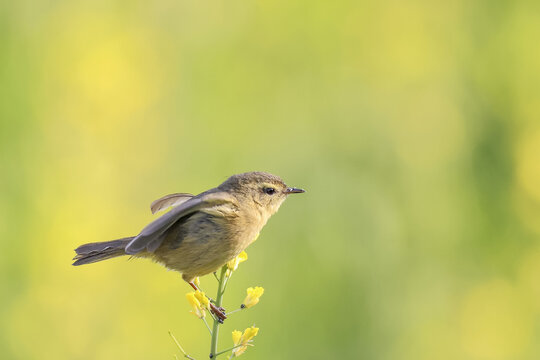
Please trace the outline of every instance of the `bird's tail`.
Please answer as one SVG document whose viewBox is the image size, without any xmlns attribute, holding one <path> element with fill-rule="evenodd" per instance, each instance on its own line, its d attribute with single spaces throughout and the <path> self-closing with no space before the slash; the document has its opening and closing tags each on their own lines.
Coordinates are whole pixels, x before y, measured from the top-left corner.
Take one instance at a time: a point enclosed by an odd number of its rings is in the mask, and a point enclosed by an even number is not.
<svg viewBox="0 0 540 360">
<path fill-rule="evenodd" d="M 77 254 L 73 260 L 77 260 L 72 264 L 75 266 L 93 263 L 112 258 L 124 255 L 126 255 L 125 248 L 129 242 L 134 238 L 132 237 L 125 238 L 111 241 L 90 243 L 79 246 L 75 251 Z"/>
</svg>

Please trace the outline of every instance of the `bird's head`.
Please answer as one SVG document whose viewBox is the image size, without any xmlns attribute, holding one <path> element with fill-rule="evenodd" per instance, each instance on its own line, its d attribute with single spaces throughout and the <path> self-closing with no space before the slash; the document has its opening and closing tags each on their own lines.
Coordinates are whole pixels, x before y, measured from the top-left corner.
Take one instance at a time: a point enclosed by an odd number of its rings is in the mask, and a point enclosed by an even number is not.
<svg viewBox="0 0 540 360">
<path fill-rule="evenodd" d="M 241 199 L 241 201 L 251 200 L 260 212 L 264 213 L 268 217 L 274 214 L 279 208 L 288 195 L 292 194 L 306 192 L 302 189 L 289 187 L 284 183 L 282 179 L 277 176 L 263 172 L 249 172 L 232 176 L 219 186 L 219 189 L 229 192 Z"/>
</svg>

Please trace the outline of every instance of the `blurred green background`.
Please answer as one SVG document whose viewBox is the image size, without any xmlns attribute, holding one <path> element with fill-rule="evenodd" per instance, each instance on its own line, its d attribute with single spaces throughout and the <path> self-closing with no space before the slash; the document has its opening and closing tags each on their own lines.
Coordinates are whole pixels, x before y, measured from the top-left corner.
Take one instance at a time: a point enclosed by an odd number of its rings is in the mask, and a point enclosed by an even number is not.
<svg viewBox="0 0 540 360">
<path fill-rule="evenodd" d="M 122 258 L 76 269 L 70 265 L 76 245 L 134 235 L 154 218 L 148 209 L 151 201 L 170 192 L 202 192 L 240 171 L 263 170 L 280 175 L 290 185 L 306 188 L 308 193 L 289 199 L 248 250 L 249 260 L 242 264 L 229 285 L 225 306 L 233 309 L 244 297 L 245 287 L 259 285 L 267 289 L 259 305 L 225 322 L 220 348 L 231 345 L 230 331 L 256 324 L 261 330 L 244 359 L 367 359 L 372 360 L 433 359 L 540 359 L 540 1 L 359 1 L 209 0 L 105 1 L 23 0 L 0 3 L 0 359 L 172 359 L 177 350 L 166 332 L 170 329 L 193 356 L 204 360 L 210 351 L 207 330 L 189 311 L 184 294 L 190 290 L 178 275 L 148 261 Z M 202 278 L 203 287 L 213 290 L 215 279 Z"/>
</svg>

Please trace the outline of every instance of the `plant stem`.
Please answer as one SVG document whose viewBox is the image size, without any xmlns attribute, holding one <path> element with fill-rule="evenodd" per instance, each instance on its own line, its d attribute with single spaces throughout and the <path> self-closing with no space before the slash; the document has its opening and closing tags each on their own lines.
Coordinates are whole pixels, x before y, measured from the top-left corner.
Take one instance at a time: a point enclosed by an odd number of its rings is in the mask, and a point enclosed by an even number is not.
<svg viewBox="0 0 540 360">
<path fill-rule="evenodd" d="M 219 327 L 220 323 L 218 318 L 214 318 L 211 343 L 210 358 L 214 358 L 218 356 L 217 349 L 218 343 Z M 225 275 L 227 268 L 226 263 L 221 269 L 219 279 L 215 304 L 217 308 L 220 308 L 222 303 L 222 299 L 224 291 L 225 279 Z"/>
<path fill-rule="evenodd" d="M 204 317 L 203 319 L 202 319 L 204 323 L 210 334 L 211 335 L 212 335 L 212 331 L 209 326 L 208 323 Z"/>
<path fill-rule="evenodd" d="M 195 359 L 191 357 L 191 356 L 187 354 L 178 341 L 174 335 L 169 330 L 169 334 L 177 346 L 181 351 L 183 353 L 184 357 L 191 360 L 195 360 Z M 175 357 L 177 358 L 176 354 Z"/>
<path fill-rule="evenodd" d="M 254 346 L 251 344 L 239 344 L 232 347 L 222 351 L 218 352 L 215 356 L 217 356 L 231 351 L 237 348 L 244 346 Z"/>
<path fill-rule="evenodd" d="M 238 309 L 228 312 L 227 311 L 227 316 L 231 315 L 232 314 L 243 310 L 247 308 L 238 308 Z"/>
</svg>

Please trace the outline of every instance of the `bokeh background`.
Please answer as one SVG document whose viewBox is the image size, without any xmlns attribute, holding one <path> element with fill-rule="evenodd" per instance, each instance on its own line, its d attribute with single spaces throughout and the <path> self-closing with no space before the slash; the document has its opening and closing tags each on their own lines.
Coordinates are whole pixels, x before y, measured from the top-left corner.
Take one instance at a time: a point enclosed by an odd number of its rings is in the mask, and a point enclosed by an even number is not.
<svg viewBox="0 0 540 360">
<path fill-rule="evenodd" d="M 290 185 L 307 188 L 308 193 L 290 198 L 248 250 L 249 258 L 231 280 L 225 305 L 232 309 L 243 299 L 246 287 L 260 284 L 267 290 L 258 306 L 225 322 L 221 348 L 230 346 L 230 331 L 256 324 L 261 330 L 245 359 L 371 359 L 375 360 L 470 359 L 540 359 L 540 30 L 540 1 L 434 1 L 204 0 L 108 1 L 20 0 L 0 3 L 0 359 L 171 359 L 179 353 L 166 332 L 171 329 L 191 355 L 204 360 L 210 351 L 207 330 L 189 311 L 184 295 L 190 290 L 178 275 L 148 261 L 122 258 L 86 267 L 71 267 L 74 247 L 82 243 L 135 235 L 152 217 L 149 202 L 169 192 L 202 192 L 240 171 L 263 170 L 278 174 Z M 214 278 L 202 278 L 202 287 L 214 291 Z"/>
</svg>

